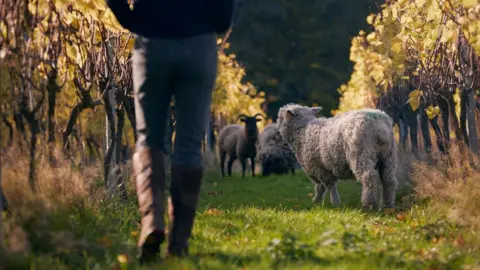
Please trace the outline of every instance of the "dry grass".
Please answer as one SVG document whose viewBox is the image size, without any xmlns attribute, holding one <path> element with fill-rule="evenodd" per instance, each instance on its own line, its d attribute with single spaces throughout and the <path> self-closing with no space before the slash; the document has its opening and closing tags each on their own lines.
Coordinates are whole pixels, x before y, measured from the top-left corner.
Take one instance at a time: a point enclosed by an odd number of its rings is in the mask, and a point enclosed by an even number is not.
<svg viewBox="0 0 480 270">
<path fill-rule="evenodd" d="M 109 213 L 113 208 L 99 209 L 99 200 L 106 198 L 106 192 L 101 179 L 101 166 L 84 167 L 80 169 L 72 160 L 64 158 L 60 151 L 56 151 L 54 165 L 48 160 L 47 155 L 41 154 L 37 155 L 37 192 L 33 193 L 28 182 L 28 155 L 15 147 L 2 154 L 2 187 L 14 216 L 2 220 L 0 232 L 2 236 L 0 261 L 10 260 L 16 255 L 41 254 L 45 248 L 49 252 L 65 250 L 77 250 L 80 255 L 83 250 L 92 250 L 98 248 L 95 238 L 108 232 L 102 228 L 106 225 L 118 221 L 115 213 Z M 433 165 L 415 161 L 411 154 L 399 150 L 399 168 L 397 176 L 401 185 L 413 183 L 417 197 L 430 200 L 431 203 L 427 206 L 429 211 L 435 209 L 437 213 L 445 213 L 457 223 L 480 229 L 480 172 L 463 161 L 468 159 L 462 157 L 457 149 L 453 149 L 450 159 L 437 158 Z M 210 178 L 219 179 L 219 169 L 213 153 L 209 152 L 205 156 L 205 165 L 210 172 Z M 130 231 L 135 226 L 136 208 L 134 199 L 126 204 L 130 210 L 127 215 L 130 221 L 124 223 Z M 128 185 L 130 190 L 135 187 L 131 175 L 131 164 L 127 163 L 122 170 L 123 177 L 132 180 Z M 252 188 L 248 182 L 231 180 L 222 182 L 235 184 L 244 183 L 246 191 Z M 84 230 L 97 230 L 87 238 L 80 232 Z M 104 214 L 105 224 L 92 221 Z M 72 217 L 79 222 L 74 229 L 69 223 Z M 249 191 L 238 197 L 255 196 Z M 81 219 L 84 212 L 88 212 L 87 220 Z M 292 188 L 299 184 L 288 180 L 289 184 L 294 183 Z M 298 191 L 305 192 L 303 185 Z M 271 190 L 272 194 L 280 190 Z M 60 221 L 54 221 L 61 215 Z M 128 234 L 122 230 L 119 234 Z M 91 255 L 96 252 L 89 251 Z M 114 231 L 120 231 L 119 227 Z M 97 253 L 104 255 L 102 251 Z M 304 203 L 310 204 L 309 200 Z M 305 181 L 308 187 L 309 182 Z M 87 222 L 89 227 L 85 227 Z M 205 223 L 207 228 L 209 223 Z"/>
<path fill-rule="evenodd" d="M 55 162 L 49 162 L 46 155 L 38 154 L 36 161 L 36 192 L 32 191 L 28 180 L 29 166 L 28 154 L 18 148 L 12 148 L 2 154 L 2 188 L 9 205 L 9 209 L 13 213 L 10 217 L 3 216 L 1 224 L 2 239 L 6 240 L 1 242 L 2 257 L 14 254 L 25 254 L 32 248 L 31 239 L 46 236 L 54 247 L 58 247 L 62 245 L 75 245 L 72 236 L 67 233 L 57 235 L 57 237 L 51 237 L 52 233 L 50 221 L 51 213 L 73 208 L 81 209 L 85 208 L 104 196 L 102 189 L 95 188 L 94 181 L 99 172 L 97 168 L 90 167 L 81 169 L 71 163 L 72 161 L 63 157 L 60 151 L 55 151 Z M 63 235 L 62 241 L 57 238 Z"/>
<path fill-rule="evenodd" d="M 459 224 L 471 226 L 475 228 L 480 228 L 480 171 L 472 168 L 472 165 L 478 168 L 478 161 L 467 162 L 473 158 L 460 154 L 459 148 L 453 148 L 449 158 L 445 158 L 437 157 L 434 165 L 429 165 L 422 162 L 415 162 L 413 170 L 412 179 L 415 185 L 415 193 L 420 198 L 429 199 L 434 207 L 440 208 L 447 212 L 448 216 L 455 220 Z"/>
</svg>

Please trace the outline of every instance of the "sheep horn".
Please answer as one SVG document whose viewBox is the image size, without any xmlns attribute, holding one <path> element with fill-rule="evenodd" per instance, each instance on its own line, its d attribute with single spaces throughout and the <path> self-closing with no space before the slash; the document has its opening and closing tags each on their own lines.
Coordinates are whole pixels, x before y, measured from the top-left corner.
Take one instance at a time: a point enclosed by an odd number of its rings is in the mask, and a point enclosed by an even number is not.
<svg viewBox="0 0 480 270">
<path fill-rule="evenodd" d="M 237 122 L 240 118 L 244 117 L 242 118 L 246 118 L 249 117 L 244 114 L 240 114 L 236 120 L 235 122 Z"/>
<path fill-rule="evenodd" d="M 255 118 L 258 116 L 262 116 L 260 117 L 265 118 L 261 113 L 258 113 L 254 116 L 252 117 Z"/>
</svg>

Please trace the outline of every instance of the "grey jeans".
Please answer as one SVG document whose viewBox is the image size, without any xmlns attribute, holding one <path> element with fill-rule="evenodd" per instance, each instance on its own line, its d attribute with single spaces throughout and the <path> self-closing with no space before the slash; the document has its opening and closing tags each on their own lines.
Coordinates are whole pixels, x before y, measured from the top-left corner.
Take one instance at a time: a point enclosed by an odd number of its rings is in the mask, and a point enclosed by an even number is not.
<svg viewBox="0 0 480 270">
<path fill-rule="evenodd" d="M 165 152 L 170 152 L 164 148 L 167 144 L 167 128 L 169 117 L 170 99 L 174 97 L 176 123 L 174 149 L 172 156 L 172 162 L 193 167 L 201 167 L 202 161 L 201 143 L 204 138 L 208 121 L 213 90 L 217 72 L 217 59 L 216 34 L 212 33 L 194 37 L 181 39 L 150 39 L 138 36 L 135 42 L 132 59 L 133 75 L 133 82 L 135 98 L 136 129 L 138 133 L 137 148 L 144 146 L 161 149 Z"/>
</svg>

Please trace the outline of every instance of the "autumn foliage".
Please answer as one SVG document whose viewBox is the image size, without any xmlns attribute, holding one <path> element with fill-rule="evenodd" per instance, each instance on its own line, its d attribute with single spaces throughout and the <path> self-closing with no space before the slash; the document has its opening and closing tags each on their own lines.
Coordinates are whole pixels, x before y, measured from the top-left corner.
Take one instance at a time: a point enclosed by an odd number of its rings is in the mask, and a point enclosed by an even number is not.
<svg viewBox="0 0 480 270">
<path fill-rule="evenodd" d="M 7 151 L 11 145 L 18 144 L 31 154 L 30 177 L 31 187 L 35 187 L 35 158 L 39 151 L 49 153 L 51 163 L 56 161 L 52 150 L 59 146 L 77 166 L 99 159 L 103 160 L 105 184 L 111 177 L 118 178 L 116 166 L 123 167 L 136 138 L 132 82 L 130 57 L 136 37 L 122 28 L 104 1 L 83 0 L 79 1 L 47 0 L 17 1 L 0 0 L 0 80 L 0 114 L 2 118 L 0 131 L 2 151 Z M 226 38 L 219 38 L 219 68 L 217 82 L 213 93 L 212 114 L 227 122 L 234 121 L 239 113 L 254 114 L 261 112 L 264 94 L 256 89 L 250 82 L 244 82 L 245 70 L 236 60 L 234 55 L 225 52 L 229 45 Z"/>
<path fill-rule="evenodd" d="M 474 0 L 463 1 L 457 0 L 438 1 L 434 0 L 400 0 L 390 1 L 383 5 L 380 13 L 368 15 L 367 21 L 371 26 L 372 32 L 360 31 L 359 35 L 352 40 L 350 58 L 354 63 L 354 70 L 348 83 L 340 87 L 341 97 L 339 111 L 345 111 L 365 107 L 379 107 L 387 111 L 394 119 L 399 131 L 402 144 L 406 145 L 409 136 L 411 146 L 414 150 L 418 149 L 417 133 L 422 133 L 424 149 L 428 154 L 432 149 L 432 138 L 436 139 L 437 149 L 446 154 L 453 138 L 457 141 L 469 146 L 472 152 L 478 154 L 477 123 L 478 107 L 477 94 L 479 71 L 478 67 L 480 50 L 479 31 L 480 4 Z M 420 122 L 416 122 L 419 115 Z M 434 132 L 432 137 L 430 130 Z"/>
</svg>

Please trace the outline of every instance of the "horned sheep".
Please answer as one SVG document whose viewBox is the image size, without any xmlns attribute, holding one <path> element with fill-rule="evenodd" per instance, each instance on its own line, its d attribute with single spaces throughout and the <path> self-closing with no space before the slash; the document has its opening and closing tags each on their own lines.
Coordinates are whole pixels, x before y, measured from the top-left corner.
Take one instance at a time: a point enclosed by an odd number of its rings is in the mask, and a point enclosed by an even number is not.
<svg viewBox="0 0 480 270">
<path fill-rule="evenodd" d="M 382 111 L 374 109 L 363 109 L 342 113 L 330 118 L 323 117 L 317 118 L 316 114 L 322 107 L 308 107 L 295 104 L 288 104 L 280 108 L 278 115 L 278 127 L 282 138 L 286 140 L 306 173 L 315 185 L 313 202 L 321 202 L 326 191 L 330 190 L 332 204 L 336 205 L 341 204 L 337 189 L 337 180 L 355 177 L 362 185 L 361 203 L 364 209 L 373 209 L 378 207 L 377 197 L 380 181 L 383 188 L 383 199 L 385 208 L 393 208 L 397 183 L 396 175 L 397 161 L 397 150 L 393 132 L 392 119 Z"/>
<path fill-rule="evenodd" d="M 244 114 L 239 115 L 238 120 L 244 122 L 244 125 L 232 124 L 226 126 L 219 132 L 217 146 L 218 154 L 220 158 L 220 162 L 222 177 L 225 177 L 224 164 L 228 154 L 229 158 L 227 165 L 228 169 L 228 175 L 231 176 L 233 163 L 237 158 L 241 162 L 242 168 L 242 177 L 245 177 L 246 163 L 248 158 L 251 163 L 252 176 L 255 177 L 255 170 L 256 144 L 258 137 L 258 131 L 257 122 L 262 120 L 256 117 L 263 116 L 259 113 L 253 116 L 248 116 Z"/>
</svg>

